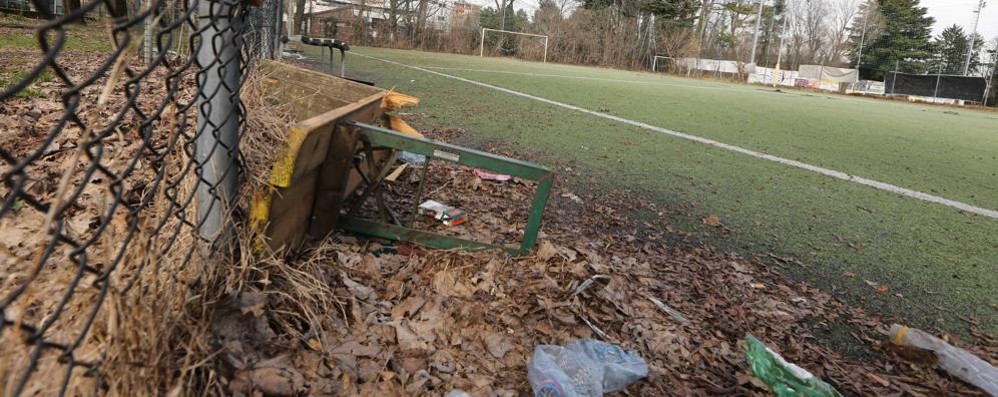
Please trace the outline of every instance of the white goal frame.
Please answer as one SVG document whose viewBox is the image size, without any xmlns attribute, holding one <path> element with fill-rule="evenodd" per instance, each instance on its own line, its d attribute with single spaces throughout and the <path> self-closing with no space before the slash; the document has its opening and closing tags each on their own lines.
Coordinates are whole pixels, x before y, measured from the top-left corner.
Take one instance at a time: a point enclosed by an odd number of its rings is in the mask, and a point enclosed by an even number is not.
<svg viewBox="0 0 998 397">
<path fill-rule="evenodd" d="M 652 71 L 656 73 L 658 72 L 658 71 L 657 67 L 659 58 L 666 59 L 666 60 L 670 59 L 676 62 L 677 58 L 669 56 L 652 55 Z"/>
<path fill-rule="evenodd" d="M 535 34 L 509 31 L 498 29 L 482 28 L 481 38 L 480 45 L 480 57 L 484 57 L 484 43 L 485 35 L 486 31 L 489 31 L 503 33 L 507 33 L 526 36 L 535 37 L 540 37 L 544 38 L 544 50 L 542 63 L 546 63 L 546 57 L 548 50 L 548 36 L 546 35 Z"/>
</svg>

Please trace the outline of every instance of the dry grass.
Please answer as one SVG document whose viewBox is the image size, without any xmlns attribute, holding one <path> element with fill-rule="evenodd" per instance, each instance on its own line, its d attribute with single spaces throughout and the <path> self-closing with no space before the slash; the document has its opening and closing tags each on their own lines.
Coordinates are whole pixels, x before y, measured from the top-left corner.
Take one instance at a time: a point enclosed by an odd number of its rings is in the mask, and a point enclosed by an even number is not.
<svg viewBox="0 0 998 397">
<path fill-rule="evenodd" d="M 264 73 L 258 71 L 250 74 L 245 83 L 241 94 L 241 98 L 247 110 L 247 120 L 246 131 L 241 142 L 241 151 L 245 159 L 243 172 L 245 179 L 244 189 L 255 191 L 268 188 L 271 168 L 281 153 L 281 149 L 285 144 L 290 126 L 297 122 L 292 103 L 284 101 L 266 90 L 263 80 L 268 76 Z"/>
<path fill-rule="evenodd" d="M 234 356 L 219 333 L 227 328 L 225 313 L 238 306 L 241 295 L 259 293 L 281 306 L 266 317 L 283 343 L 294 343 L 319 333 L 319 317 L 339 311 L 326 282 L 321 259 L 287 261 L 269 252 L 255 251 L 250 229 L 239 226 L 233 251 L 241 254 L 235 262 L 224 252 L 207 252 L 194 234 L 195 206 L 191 200 L 197 179 L 185 146 L 191 145 L 195 108 L 181 109 L 194 98 L 193 74 L 184 75 L 180 90 L 153 125 L 151 145 L 168 154 L 159 160 L 140 145 L 137 117 L 129 115 L 114 133 L 96 140 L 94 135 L 125 103 L 121 84 L 100 79 L 95 87 L 112 86 L 105 104 L 99 104 L 100 89 L 85 90 L 78 113 L 94 127 L 88 131 L 73 126 L 61 130 L 55 147 L 26 171 L 31 181 L 26 188 L 32 195 L 58 204 L 78 190 L 84 192 L 63 211 L 44 212 L 23 204 L 0 219 L 0 272 L 0 299 L 26 285 L 26 291 L 4 306 L 4 317 L 16 323 L 0 332 L 0 394 L 11 395 L 25 378 L 24 395 L 46 394 L 58 389 L 68 375 L 68 395 L 224 394 L 233 371 L 269 354 Z M 262 76 L 251 75 L 242 95 L 249 112 L 242 148 L 245 163 L 243 193 L 264 189 L 274 159 L 292 120 L 290 110 L 267 97 L 257 83 Z M 16 98 L 4 103 L 11 110 L 41 108 L 41 121 L 52 119 L 65 110 L 56 100 L 65 87 L 61 82 L 43 83 L 39 98 Z M 37 122 L 33 128 L 13 126 L 0 118 L 0 128 L 14 127 L 32 135 L 2 143 L 15 156 L 27 156 L 54 125 Z M 59 350 L 23 343 L 28 336 L 19 324 L 38 326 L 52 322 L 42 340 L 69 345 L 76 344 L 72 357 L 76 364 L 95 364 L 71 369 Z M 63 226 L 66 234 L 81 241 L 93 239 L 84 259 L 96 272 L 83 272 L 66 244 L 56 244 L 46 230 L 51 226 Z M 137 105 L 149 115 L 167 98 L 163 84 L 144 85 Z M 79 78 L 91 74 L 103 57 L 81 55 L 73 60 L 70 75 Z M 122 175 L 119 192 L 107 180 L 87 175 L 86 170 L 97 163 Z M 107 154 L 99 160 L 85 154 L 83 148 L 97 141 Z M 165 81 L 165 68 L 155 69 L 147 81 Z M 241 194 L 237 208 L 246 208 L 250 194 Z M 41 255 L 50 244 L 56 247 L 47 260 Z M 14 194 L 5 185 L 0 191 L 4 200 Z M 148 205 L 136 207 L 135 198 L 148 199 Z M 92 324 L 86 333 L 81 332 L 93 316 Z M 273 340 L 260 340 L 260 345 L 273 345 Z"/>
</svg>

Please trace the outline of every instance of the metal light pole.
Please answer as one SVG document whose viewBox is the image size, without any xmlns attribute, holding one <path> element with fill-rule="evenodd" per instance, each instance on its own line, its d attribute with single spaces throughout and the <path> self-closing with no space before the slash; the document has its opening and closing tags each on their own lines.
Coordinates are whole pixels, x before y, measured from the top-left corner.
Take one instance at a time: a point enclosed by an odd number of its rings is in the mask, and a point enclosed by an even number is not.
<svg viewBox="0 0 998 397">
<path fill-rule="evenodd" d="M 975 37 L 980 16 L 982 9 L 985 4 L 985 0 L 980 0 L 977 10 L 975 12 L 975 17 L 972 30 L 970 34 L 969 44 L 966 57 L 963 66 L 962 74 L 966 76 L 968 74 L 970 63 L 972 56 L 974 48 L 975 42 Z"/>
<path fill-rule="evenodd" d="M 933 94 L 933 103 L 937 103 L 938 94 L 938 90 L 940 83 L 943 66 L 943 63 L 939 63 L 939 67 L 937 70 L 937 77 L 935 86 Z"/>
<path fill-rule="evenodd" d="M 772 85 L 775 87 L 777 84 L 777 77 L 780 72 L 783 51 L 784 49 L 784 41 L 785 33 L 787 26 L 788 19 L 786 15 L 783 15 L 783 25 L 780 32 L 780 43 L 778 47 L 778 56 L 773 76 L 773 81 Z"/>
<path fill-rule="evenodd" d="M 863 48 L 865 43 L 865 33 L 866 33 L 869 16 L 870 8 L 868 6 L 864 15 L 864 22 L 861 35 L 861 39 L 858 51 L 856 66 L 857 71 L 861 64 Z"/>
<path fill-rule="evenodd" d="M 898 77 L 899 64 L 899 60 L 896 60 L 896 65 L 894 71 L 893 77 L 891 83 L 891 95 L 895 95 L 895 89 L 896 81 Z"/>
<path fill-rule="evenodd" d="M 501 29 L 499 30 L 505 30 L 505 11 L 507 7 L 506 1 L 504 0 L 502 3 L 503 7 L 501 8 L 503 8 L 501 12 Z"/>
<path fill-rule="evenodd" d="M 755 26 L 755 31 L 754 33 L 752 51 L 751 49 L 750 63 L 755 64 L 756 50 L 760 29 L 762 9 L 764 0 L 759 0 L 759 4 L 756 17 Z"/>
<path fill-rule="evenodd" d="M 995 51 L 992 55 L 993 63 L 988 75 L 985 92 L 982 101 L 982 105 L 987 108 L 987 101 L 992 85 L 992 80 L 995 73 L 996 69 L 998 69 L 998 46 Z M 996 45 L 998 45 L 998 41 L 996 41 Z"/>
</svg>

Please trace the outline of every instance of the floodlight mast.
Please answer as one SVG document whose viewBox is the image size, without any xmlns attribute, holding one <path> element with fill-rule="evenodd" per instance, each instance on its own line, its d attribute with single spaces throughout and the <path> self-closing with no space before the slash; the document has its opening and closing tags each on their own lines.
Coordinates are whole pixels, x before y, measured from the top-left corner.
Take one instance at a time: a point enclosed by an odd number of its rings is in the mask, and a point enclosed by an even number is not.
<svg viewBox="0 0 998 397">
<path fill-rule="evenodd" d="M 964 64 L 963 63 L 962 73 L 964 76 L 968 75 L 969 69 L 974 48 L 975 44 L 975 38 L 977 31 L 978 24 L 982 10 L 985 5 L 985 0 L 980 0 L 977 8 L 975 12 L 975 17 L 972 31 L 969 37 L 969 44 Z"/>
</svg>

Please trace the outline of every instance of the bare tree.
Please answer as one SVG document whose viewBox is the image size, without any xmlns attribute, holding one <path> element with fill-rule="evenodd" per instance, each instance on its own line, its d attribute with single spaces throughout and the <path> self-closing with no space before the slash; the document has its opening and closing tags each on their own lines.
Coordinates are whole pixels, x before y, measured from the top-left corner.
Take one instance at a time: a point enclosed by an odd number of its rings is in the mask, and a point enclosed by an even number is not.
<svg viewBox="0 0 998 397">
<path fill-rule="evenodd" d="M 561 14 L 563 18 L 568 17 L 575 8 L 578 3 L 574 0 L 555 0 L 558 6 Z"/>
<path fill-rule="evenodd" d="M 829 51 L 827 62 L 829 64 L 839 66 L 844 65 L 848 62 L 846 58 L 849 48 L 851 25 L 857 21 L 854 21 L 858 11 L 859 0 L 836 0 L 829 15 L 829 41 L 828 45 Z"/>
<path fill-rule="evenodd" d="M 304 18 L 306 4 L 306 0 L 295 0 L 294 27 L 294 34 L 303 34 Z"/>
<path fill-rule="evenodd" d="M 822 0 L 808 1 L 804 3 L 804 19 L 803 24 L 806 37 L 807 52 L 807 59 L 811 62 L 823 63 L 827 57 L 827 50 L 824 39 L 827 31 L 827 20 L 826 20 L 828 5 Z"/>
<path fill-rule="evenodd" d="M 388 40 L 394 40 L 395 36 L 398 31 L 399 25 L 399 19 L 400 9 L 403 2 L 402 0 L 388 0 L 388 9 L 389 13 L 388 20 Z"/>
<path fill-rule="evenodd" d="M 884 30 L 884 22 L 883 17 L 878 9 L 878 4 L 877 0 L 867 0 L 857 6 L 856 16 L 850 29 L 851 37 L 849 50 L 854 59 L 860 53 L 864 46 L 874 41 L 881 35 Z"/>
<path fill-rule="evenodd" d="M 63 8 L 63 14 L 69 14 L 81 8 L 81 0 L 62 0 Z M 85 23 L 85 18 L 80 18 L 78 23 Z"/>
</svg>

